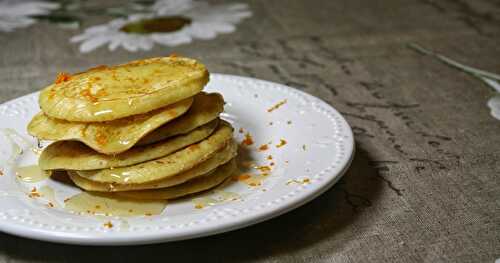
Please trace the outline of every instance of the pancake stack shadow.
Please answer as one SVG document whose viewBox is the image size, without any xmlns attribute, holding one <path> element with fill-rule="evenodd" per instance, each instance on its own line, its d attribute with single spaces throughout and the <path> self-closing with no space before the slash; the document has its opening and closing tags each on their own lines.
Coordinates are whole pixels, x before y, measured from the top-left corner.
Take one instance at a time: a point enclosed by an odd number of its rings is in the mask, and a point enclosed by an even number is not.
<svg viewBox="0 0 500 263">
<path fill-rule="evenodd" d="M 28 125 L 28 132 L 39 139 L 55 141 L 44 149 L 39 158 L 40 169 L 54 171 L 65 170 L 75 185 L 87 191 L 98 192 L 112 192 L 116 195 L 136 199 L 171 199 L 207 190 L 220 184 L 231 176 L 236 168 L 235 157 L 237 153 L 237 145 L 232 138 L 233 130 L 232 125 L 218 118 L 224 107 L 224 100 L 221 94 L 202 92 L 203 87 L 208 83 L 209 74 L 203 65 L 194 60 L 180 57 L 163 57 L 130 62 L 115 66 L 102 66 L 74 75 L 60 74 L 55 83 L 41 91 L 39 101 L 42 111 L 36 115 Z"/>
</svg>

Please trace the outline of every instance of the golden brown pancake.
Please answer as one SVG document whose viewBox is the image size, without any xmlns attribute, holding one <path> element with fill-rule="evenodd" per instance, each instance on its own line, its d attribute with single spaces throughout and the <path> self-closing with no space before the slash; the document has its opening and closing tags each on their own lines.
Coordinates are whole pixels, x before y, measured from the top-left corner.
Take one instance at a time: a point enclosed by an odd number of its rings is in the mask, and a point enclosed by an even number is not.
<svg viewBox="0 0 500 263">
<path fill-rule="evenodd" d="M 155 189 L 169 187 L 180 184 L 192 179 L 208 173 L 214 170 L 219 166 L 227 162 L 236 156 L 237 150 L 237 144 L 233 142 L 209 159 L 186 171 L 164 179 L 140 184 L 128 184 L 104 183 L 96 182 L 80 176 L 76 171 L 68 171 L 69 176 L 74 183 L 81 188 L 88 191 L 105 192 L 113 192 L 137 190 L 151 189 Z"/>
<path fill-rule="evenodd" d="M 203 141 L 191 145 L 183 149 L 164 157 L 134 165 L 112 169 L 108 169 L 85 171 L 77 171 L 78 175 L 97 182 L 107 183 L 130 184 L 136 184 L 145 183 L 171 177 L 188 170 L 210 158 L 230 143 L 232 142 L 232 135 L 233 129 L 227 122 L 221 121 L 215 132 Z"/>
<path fill-rule="evenodd" d="M 212 188 L 220 184 L 232 176 L 236 168 L 236 163 L 234 159 L 229 162 L 219 167 L 214 171 L 205 176 L 201 176 L 194 179 L 178 185 L 170 187 L 152 190 L 131 191 L 119 192 L 115 193 L 119 196 L 135 199 L 146 199 L 150 200 L 167 199 L 173 199 L 207 190 Z"/>
<path fill-rule="evenodd" d="M 156 129 L 141 139 L 137 144 L 142 145 L 157 142 L 169 137 L 180 134 L 186 133 L 200 126 L 217 118 L 220 113 L 224 110 L 224 101 L 222 96 L 218 93 L 206 93 L 202 92 L 194 96 L 193 104 L 187 112 L 178 118 Z"/>
<path fill-rule="evenodd" d="M 209 136 L 216 128 L 219 120 L 217 119 L 195 129 L 188 133 L 169 138 L 169 139 L 145 146 L 135 146 L 128 150 L 119 154 L 113 155 L 107 155 L 99 153 L 82 143 L 77 141 L 61 141 L 55 142 L 45 148 L 39 158 L 39 168 L 46 170 L 92 170 L 128 166 L 162 157 L 202 140 Z"/>
<path fill-rule="evenodd" d="M 42 111 L 50 117 L 69 121 L 88 122 L 97 122 L 108 121 L 145 113 L 167 106 L 193 96 L 201 91 L 208 81 L 209 77 L 206 67 L 193 59 L 178 57 L 159 57 L 129 62 L 125 64 L 114 66 L 101 66 L 70 76 L 57 80 L 55 84 L 49 86 L 40 92 L 39 103 Z"/>
</svg>

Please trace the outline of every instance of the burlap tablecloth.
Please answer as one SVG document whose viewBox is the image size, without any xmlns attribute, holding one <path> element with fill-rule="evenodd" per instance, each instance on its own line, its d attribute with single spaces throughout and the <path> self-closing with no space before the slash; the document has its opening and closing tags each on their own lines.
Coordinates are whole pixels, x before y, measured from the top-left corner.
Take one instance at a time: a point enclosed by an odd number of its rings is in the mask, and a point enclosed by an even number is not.
<svg viewBox="0 0 500 263">
<path fill-rule="evenodd" d="M 51 19 L 38 19 L 36 24 L 8 32 L 0 32 L 0 98 L 3 102 L 40 89 L 52 81 L 59 71 L 75 72 L 97 64 L 112 64 L 139 58 L 176 53 L 197 58 L 205 63 L 210 71 L 255 77 L 293 86 L 324 99 L 346 116 L 355 134 L 357 152 L 351 168 L 338 184 L 311 203 L 280 217 L 245 229 L 206 238 L 164 244 L 134 247 L 83 247 L 45 243 L 16 237 L 0 233 L 0 262 L 74 262 L 117 261 L 162 262 L 247 261 L 273 262 L 494 262 L 500 255 L 500 120 L 493 118 L 486 103 L 496 92 L 478 80 L 429 56 L 425 56 L 407 47 L 408 43 L 417 43 L 468 65 L 500 74 L 500 5 L 498 1 L 474 0 L 398 0 L 376 1 L 355 0 L 265 1 L 247 1 L 253 15 L 238 24 L 235 32 L 218 36 L 212 40 L 196 40 L 191 43 L 175 47 L 156 45 L 149 51 L 129 52 L 120 47 L 114 52 L 103 46 L 85 54 L 79 51 L 80 44 L 68 41 L 72 36 L 82 33 L 86 27 L 107 22 L 102 16 L 91 14 L 83 17 L 80 28 L 56 25 Z"/>
</svg>

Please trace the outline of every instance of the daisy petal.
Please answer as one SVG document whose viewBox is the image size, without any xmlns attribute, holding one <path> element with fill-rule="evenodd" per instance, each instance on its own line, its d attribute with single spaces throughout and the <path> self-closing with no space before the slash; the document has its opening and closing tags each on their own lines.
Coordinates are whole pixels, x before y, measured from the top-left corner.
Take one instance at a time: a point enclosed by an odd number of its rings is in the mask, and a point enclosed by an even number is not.
<svg viewBox="0 0 500 263">
<path fill-rule="evenodd" d="M 84 40 L 88 38 L 90 36 L 87 34 L 79 34 L 81 35 L 77 35 L 70 38 L 70 42 L 74 43 L 83 41 Z"/>
<path fill-rule="evenodd" d="M 171 15 L 176 15 L 181 14 L 192 8 L 196 4 L 191 0 L 157 0 L 153 6 L 152 5 L 151 10 L 154 10 L 157 14 L 166 16 Z"/>
<path fill-rule="evenodd" d="M 141 37 L 137 42 L 138 48 L 141 50 L 146 50 L 144 51 L 150 50 L 153 46 L 154 43 L 152 39 L 148 37 Z"/>
<path fill-rule="evenodd" d="M 211 23 L 209 24 L 212 29 L 216 32 L 221 33 L 229 33 L 234 32 L 236 28 L 233 24 L 228 23 L 224 23 L 220 22 L 222 23 Z"/>
<path fill-rule="evenodd" d="M 190 33 L 193 37 L 206 40 L 215 38 L 216 34 L 214 30 L 208 25 L 196 22 L 194 24 L 193 22 L 189 28 Z"/>
<path fill-rule="evenodd" d="M 490 114 L 495 118 L 499 120 L 500 120 L 500 94 L 497 94 L 488 100 L 487 105 L 490 109 Z"/>
<path fill-rule="evenodd" d="M 246 11 L 248 9 L 248 5 L 247 4 L 239 3 L 235 3 L 237 4 L 233 4 L 226 7 L 228 9 L 226 10 L 233 11 Z"/>
<path fill-rule="evenodd" d="M 122 44 L 123 47 L 127 50 L 132 52 L 136 52 L 138 50 L 138 46 L 135 44 L 137 43 L 134 38 L 124 38 Z"/>
<path fill-rule="evenodd" d="M 88 39 L 82 43 L 80 47 L 80 51 L 83 53 L 87 53 L 105 44 L 110 41 L 109 37 L 104 35 L 102 35 L 89 39 Z"/>
<path fill-rule="evenodd" d="M 190 43 L 192 40 L 191 35 L 185 32 L 181 34 L 182 31 L 176 34 L 155 34 L 151 36 L 154 42 L 162 45 L 169 46 L 176 46 L 178 45 Z"/>
<path fill-rule="evenodd" d="M 7 32 L 12 31 L 17 28 L 22 28 L 26 27 L 35 23 L 34 19 L 29 16 L 37 15 L 44 15 L 50 13 L 51 10 L 58 8 L 61 5 L 57 3 L 53 3 L 42 1 L 12 1 L 0 1 L 0 31 Z"/>
<path fill-rule="evenodd" d="M 122 41 L 122 38 L 120 36 L 116 36 L 116 37 L 110 39 L 110 42 L 108 48 L 111 52 L 112 51 L 116 50 L 117 47 L 121 45 Z"/>
</svg>

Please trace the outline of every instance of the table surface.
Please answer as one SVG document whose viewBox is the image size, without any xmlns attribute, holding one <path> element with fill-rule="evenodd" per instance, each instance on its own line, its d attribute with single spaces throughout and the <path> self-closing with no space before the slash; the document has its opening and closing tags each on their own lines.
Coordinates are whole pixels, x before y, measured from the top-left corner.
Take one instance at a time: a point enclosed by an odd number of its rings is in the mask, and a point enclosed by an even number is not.
<svg viewBox="0 0 500 263">
<path fill-rule="evenodd" d="M 52 244 L 20 238 L 0 233 L 0 262 L 28 262 L 39 261 L 64 262 L 105 260 L 134 261 L 153 259 L 202 261 L 313 262 L 494 262 L 500 255 L 500 120 L 493 118 L 486 103 L 496 92 L 476 78 L 408 47 L 408 43 L 417 43 L 468 65 L 500 74 L 500 2 L 481 0 L 395 0 L 277 1 L 257 0 L 247 2 L 253 15 L 238 24 L 235 32 L 174 47 L 156 45 L 149 51 L 130 52 L 121 48 L 111 51 L 106 46 L 87 53 L 80 52 L 78 43 L 72 43 L 68 40 L 90 26 L 106 22 L 111 18 L 89 12 L 83 17 L 80 28 L 63 27 L 54 23 L 54 19 L 41 19 L 31 26 L 0 34 L 1 51 L 0 56 L 1 102 L 41 89 L 52 81 L 58 71 L 76 72 L 98 64 L 113 64 L 139 58 L 176 53 L 200 59 L 213 72 L 250 76 L 290 85 L 322 98 L 344 114 L 355 134 L 357 151 L 352 166 L 339 183 L 314 201 L 278 218 L 247 228 L 215 236 L 180 242 L 134 247 L 87 247 Z M 211 4 L 225 4 L 213 0 Z"/>
</svg>

